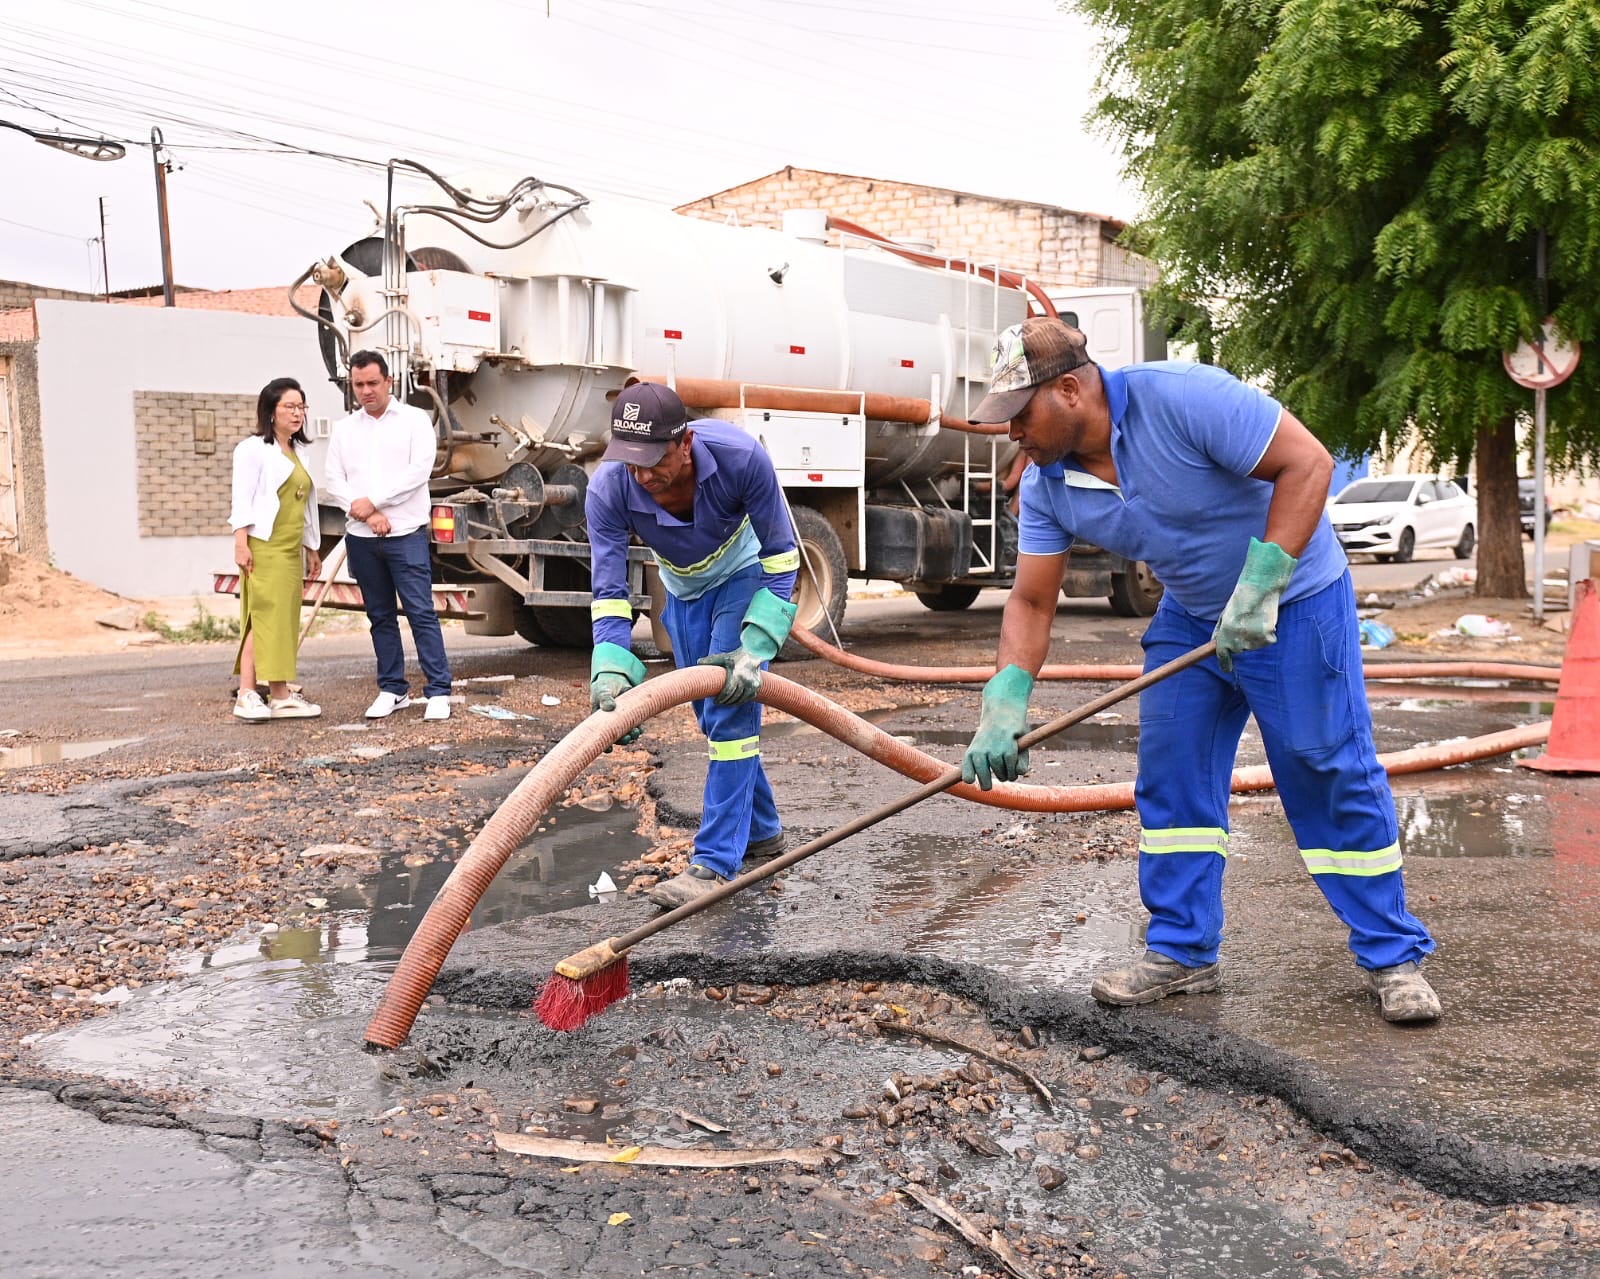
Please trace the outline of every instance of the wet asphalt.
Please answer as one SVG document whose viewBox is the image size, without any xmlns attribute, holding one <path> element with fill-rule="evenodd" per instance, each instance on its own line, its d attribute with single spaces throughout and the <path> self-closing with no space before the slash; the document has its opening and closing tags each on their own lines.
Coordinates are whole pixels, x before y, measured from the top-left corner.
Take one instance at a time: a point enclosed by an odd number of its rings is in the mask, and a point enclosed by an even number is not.
<svg viewBox="0 0 1600 1279">
<path fill-rule="evenodd" d="M 331 814 L 417 788 L 417 778 L 473 760 L 482 774 L 442 788 L 422 839 L 391 830 L 375 858 L 304 905 L 191 952 L 181 979 L 141 990 L 114 1012 L 29 1044 L 0 1094 L 0 1188 L 57 1231 L 0 1230 L 0 1259 L 16 1274 L 225 1274 L 249 1258 L 258 1273 L 405 1274 L 955 1274 L 999 1267 L 905 1197 L 905 1184 L 924 1186 L 1019 1245 L 1032 1273 L 1117 1275 L 1585 1274 L 1595 1254 L 1600 1114 L 1590 1097 L 1600 1044 L 1584 974 L 1596 970 L 1600 784 L 1533 773 L 1501 760 L 1396 783 L 1411 903 L 1441 944 L 1429 967 L 1448 1014 L 1432 1028 L 1392 1028 L 1378 1018 L 1271 797 L 1235 801 L 1222 992 L 1131 1010 L 1101 1010 L 1085 996 L 1093 972 L 1140 949 L 1132 815 L 1037 816 L 935 798 L 638 949 L 636 995 L 571 1037 L 545 1032 L 527 1006 L 555 959 L 651 916 L 637 896 L 592 897 L 588 884 L 698 820 L 699 752 L 660 743 L 646 784 L 658 829 L 641 835 L 625 803 L 565 808 L 525 843 L 458 943 L 408 1046 L 393 1055 L 362 1051 L 361 1028 L 396 957 L 463 843 L 535 755 L 529 722 L 484 721 L 445 749 L 358 733 L 270 768 Z M 229 753 L 206 769 L 112 768 L 66 787 L 15 786 L 4 797 L 1 856 L 21 868 L 95 852 L 114 837 L 178 851 L 204 846 L 205 812 L 247 799 L 263 772 Z M 763 754 L 793 838 L 816 834 L 910 787 L 804 726 L 772 726 Z M 494 1152 L 494 1131 L 673 1146 L 823 1146 L 828 1166 L 698 1174 L 532 1160 Z M 1496 730 L 1549 714 L 1548 691 L 1508 688 L 1456 699 L 1445 689 L 1411 689 L 1375 700 L 1380 750 Z M 976 717 L 977 693 L 904 686 L 875 699 L 873 721 L 946 760 L 956 758 Z M 1034 755 L 1035 779 L 1061 784 L 1131 778 L 1137 714 L 1126 706 Z M 163 716 L 195 664 L 141 657 L 139 672 L 80 672 L 69 695 L 103 716 L 153 690 Z M 564 700 L 581 688 L 581 664 L 479 642 L 457 674 L 509 672 Z M 1130 660 L 1137 625 L 1071 605 L 1058 623 L 1083 660 Z M 852 646 L 887 661 L 903 657 L 931 614 L 864 610 Z M 918 660 L 982 660 L 998 616 L 984 609 L 938 620 L 941 658 L 920 643 Z M 886 1029 L 897 1020 L 938 1028 L 1037 1075 L 1058 1097 L 1048 1108 L 1002 1066 Z M 364 655 L 339 649 L 313 669 L 359 696 Z M 1033 699 L 1038 720 L 1085 700 L 1104 686 L 1050 685 Z M 467 699 L 545 712 L 485 685 Z M 833 680 L 812 662 L 782 672 L 807 684 Z M 682 1116 L 709 1116 L 732 1132 L 716 1136 Z M 20 1172 L 30 1152 L 47 1178 Z"/>
</svg>

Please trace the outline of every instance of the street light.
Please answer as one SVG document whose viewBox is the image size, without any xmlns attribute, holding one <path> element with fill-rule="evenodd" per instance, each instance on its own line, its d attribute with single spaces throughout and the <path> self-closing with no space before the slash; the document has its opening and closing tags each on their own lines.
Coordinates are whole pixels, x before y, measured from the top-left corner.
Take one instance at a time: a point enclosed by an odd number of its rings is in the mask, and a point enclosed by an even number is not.
<svg viewBox="0 0 1600 1279">
<path fill-rule="evenodd" d="M 40 132 L 10 121 L 0 120 L 0 128 L 7 128 L 26 134 L 41 144 L 90 160 L 99 161 L 111 161 L 123 158 L 127 151 L 122 144 L 102 138 L 97 139 L 65 134 Z"/>
</svg>

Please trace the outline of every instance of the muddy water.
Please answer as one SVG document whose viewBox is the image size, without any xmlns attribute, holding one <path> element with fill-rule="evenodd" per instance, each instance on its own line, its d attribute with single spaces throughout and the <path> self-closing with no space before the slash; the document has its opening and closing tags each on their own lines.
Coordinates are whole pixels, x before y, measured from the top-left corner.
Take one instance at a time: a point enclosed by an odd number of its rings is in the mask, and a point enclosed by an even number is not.
<svg viewBox="0 0 1600 1279">
<path fill-rule="evenodd" d="M 285 927 L 194 957 L 186 978 L 138 992 L 112 1015 L 59 1032 L 38 1044 L 38 1053 L 51 1066 L 147 1085 L 198 1089 L 218 1108 L 259 1116 L 381 1109 L 395 1089 L 382 1060 L 361 1051 L 362 1031 L 398 958 L 455 863 L 444 859 L 410 867 L 399 856 L 386 860 L 375 877 L 335 897 L 317 924 Z M 602 916 L 613 903 L 592 898 L 588 889 L 599 873 L 639 854 L 646 845 L 632 830 L 634 813 L 622 807 L 598 814 L 576 807 L 557 813 L 515 853 L 471 917 L 468 930 L 579 906 Z"/>
</svg>

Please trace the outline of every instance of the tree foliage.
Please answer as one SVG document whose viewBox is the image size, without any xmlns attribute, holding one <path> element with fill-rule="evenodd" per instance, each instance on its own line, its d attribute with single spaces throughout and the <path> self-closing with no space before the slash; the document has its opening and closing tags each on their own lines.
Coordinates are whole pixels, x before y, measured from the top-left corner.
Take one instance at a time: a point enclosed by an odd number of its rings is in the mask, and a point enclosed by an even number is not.
<svg viewBox="0 0 1600 1279">
<path fill-rule="evenodd" d="M 1537 332 L 1536 233 L 1548 234 L 1548 309 L 1566 335 L 1588 342 L 1600 336 L 1600 5 L 1594 0 L 1076 0 L 1108 35 L 1096 120 L 1119 141 L 1147 205 L 1128 238 L 1163 270 L 1163 301 L 1175 311 L 1203 308 L 1215 359 L 1238 374 L 1262 380 L 1335 450 L 1350 456 L 1416 438 L 1438 466 L 1462 465 L 1485 440 L 1503 441 L 1502 464 L 1514 465 L 1512 422 L 1530 412 L 1532 395 L 1505 376 L 1501 353 Z M 1600 458 L 1600 349 L 1591 349 L 1576 376 L 1548 398 L 1552 456 L 1574 465 Z"/>
</svg>

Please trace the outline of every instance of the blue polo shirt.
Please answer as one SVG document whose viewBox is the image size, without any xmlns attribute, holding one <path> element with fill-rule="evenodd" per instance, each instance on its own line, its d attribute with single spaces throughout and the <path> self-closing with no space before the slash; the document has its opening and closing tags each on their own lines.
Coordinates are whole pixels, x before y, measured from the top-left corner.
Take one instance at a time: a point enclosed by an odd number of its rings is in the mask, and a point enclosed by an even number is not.
<svg viewBox="0 0 1600 1279">
<path fill-rule="evenodd" d="M 663 585 L 676 599 L 693 600 L 752 564 L 762 568 L 757 590 L 764 587 L 788 601 L 797 576 L 798 556 L 794 534 L 772 462 L 760 442 L 734 425 L 714 418 L 691 421 L 695 489 L 693 510 L 686 519 L 670 514 L 633 478 L 622 462 L 604 462 L 596 469 L 587 490 L 585 508 L 591 549 L 593 642 L 611 642 L 627 648 L 632 621 L 625 608 L 607 607 L 608 602 L 627 601 L 626 551 L 631 534 L 656 553 Z"/>
<path fill-rule="evenodd" d="M 1071 457 L 1050 466 L 1028 468 L 1022 480 L 1019 550 L 1026 554 L 1053 555 L 1069 549 L 1075 535 L 1129 559 L 1146 561 L 1175 603 L 1202 619 L 1219 618 L 1236 584 L 1252 537 L 1263 537 L 1273 484 L 1249 477 L 1272 440 L 1283 409 L 1275 400 L 1215 366 L 1157 361 L 1101 373 L 1112 420 L 1111 451 L 1119 482 L 1115 487 L 1087 473 Z M 1314 594 L 1342 576 L 1348 564 L 1324 511 L 1283 596 L 1285 603 Z"/>
</svg>

